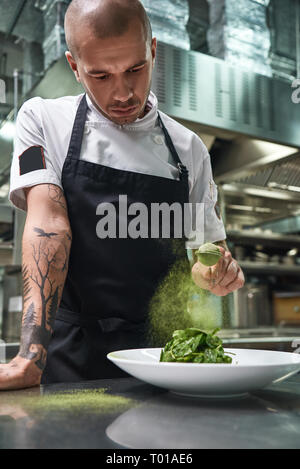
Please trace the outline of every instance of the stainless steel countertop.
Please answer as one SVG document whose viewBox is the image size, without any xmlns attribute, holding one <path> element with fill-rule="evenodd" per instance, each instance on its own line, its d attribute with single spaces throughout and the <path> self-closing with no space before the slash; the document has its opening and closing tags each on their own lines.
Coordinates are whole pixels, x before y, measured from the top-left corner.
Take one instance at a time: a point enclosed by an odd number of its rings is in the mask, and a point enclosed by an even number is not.
<svg viewBox="0 0 300 469">
<path fill-rule="evenodd" d="M 29 390 L 0 392 L 0 448 L 99 448 L 112 450 L 128 448 L 135 449 L 143 448 L 150 449 L 159 448 L 172 449 L 217 448 L 300 448 L 300 373 L 287 380 L 251 394 L 243 398 L 229 399 L 204 399 L 180 397 L 132 378 L 110 379 L 72 384 L 51 385 Z M 125 410 L 117 407 L 113 412 L 90 412 L 83 408 L 70 414 L 61 409 L 40 412 L 28 411 L 24 406 L 24 398 L 39 398 L 42 390 L 41 400 L 50 394 L 61 392 L 105 388 L 108 394 L 132 399 L 131 405 Z"/>
</svg>

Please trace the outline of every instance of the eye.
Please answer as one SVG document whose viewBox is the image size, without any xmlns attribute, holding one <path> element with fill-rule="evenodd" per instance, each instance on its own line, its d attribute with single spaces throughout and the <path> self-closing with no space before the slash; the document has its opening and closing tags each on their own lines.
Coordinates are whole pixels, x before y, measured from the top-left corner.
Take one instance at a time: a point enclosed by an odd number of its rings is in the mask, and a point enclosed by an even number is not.
<svg viewBox="0 0 300 469">
<path fill-rule="evenodd" d="M 145 66 L 140 66 L 139 68 L 135 68 L 127 71 L 129 72 L 127 73 L 137 73 L 141 71 L 144 67 Z M 97 81 L 98 80 L 104 81 L 107 80 L 109 77 L 109 75 L 102 75 L 104 76 L 94 77 Z"/>
<path fill-rule="evenodd" d="M 106 80 L 109 76 L 110 75 L 102 75 L 104 76 L 94 77 L 96 80 L 102 80 L 102 81 Z"/>
<path fill-rule="evenodd" d="M 142 70 L 144 67 L 143 66 L 141 67 L 129 70 L 129 73 L 136 73 Z"/>
</svg>

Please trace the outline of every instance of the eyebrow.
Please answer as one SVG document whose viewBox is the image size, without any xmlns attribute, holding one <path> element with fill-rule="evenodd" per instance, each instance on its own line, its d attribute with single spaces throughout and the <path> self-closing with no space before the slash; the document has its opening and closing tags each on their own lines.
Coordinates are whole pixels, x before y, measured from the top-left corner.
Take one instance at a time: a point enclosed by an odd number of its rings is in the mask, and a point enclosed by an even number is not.
<svg viewBox="0 0 300 469">
<path fill-rule="evenodd" d="M 93 70 L 87 71 L 88 74 L 106 74 L 111 73 L 107 71 Z M 143 60 L 138 63 L 132 66 L 127 69 L 128 70 L 144 65 L 147 63 L 147 60 Z"/>
</svg>

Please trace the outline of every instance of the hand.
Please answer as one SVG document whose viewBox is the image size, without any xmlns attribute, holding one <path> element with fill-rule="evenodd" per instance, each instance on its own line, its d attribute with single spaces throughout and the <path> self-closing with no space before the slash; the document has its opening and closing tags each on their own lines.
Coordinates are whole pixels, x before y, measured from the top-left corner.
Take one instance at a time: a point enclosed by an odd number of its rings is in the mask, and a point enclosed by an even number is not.
<svg viewBox="0 0 300 469">
<path fill-rule="evenodd" d="M 218 263 L 211 267 L 207 267 L 200 263 L 199 261 L 194 264 L 192 268 L 192 277 L 196 285 L 213 293 L 218 296 L 224 296 L 244 286 L 245 281 L 243 273 L 236 260 L 233 259 L 230 252 L 219 246 L 222 256 L 219 260 Z"/>
<path fill-rule="evenodd" d="M 18 355 L 11 361 L 7 364 L 0 364 L 0 390 L 4 390 L 21 389 L 31 387 L 38 386 L 40 383 L 42 372 L 36 365 L 34 362 L 23 358 Z"/>
</svg>

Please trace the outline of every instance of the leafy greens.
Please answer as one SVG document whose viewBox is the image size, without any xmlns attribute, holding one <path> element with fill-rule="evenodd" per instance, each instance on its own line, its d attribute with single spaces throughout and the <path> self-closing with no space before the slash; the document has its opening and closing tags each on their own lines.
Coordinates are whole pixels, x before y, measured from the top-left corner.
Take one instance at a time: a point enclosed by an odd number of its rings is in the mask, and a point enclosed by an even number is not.
<svg viewBox="0 0 300 469">
<path fill-rule="evenodd" d="M 160 362 L 181 362 L 204 363 L 232 363 L 232 358 L 226 355 L 222 346 L 222 341 L 216 334 L 220 329 L 216 329 L 211 332 L 204 331 L 196 328 L 188 328 L 181 330 L 175 330 L 173 333 L 172 338 L 161 351 Z"/>
</svg>

